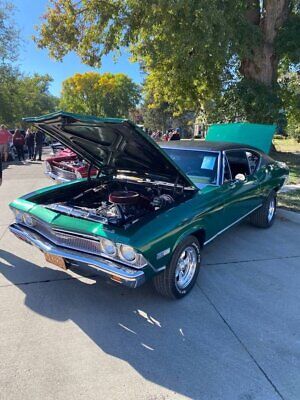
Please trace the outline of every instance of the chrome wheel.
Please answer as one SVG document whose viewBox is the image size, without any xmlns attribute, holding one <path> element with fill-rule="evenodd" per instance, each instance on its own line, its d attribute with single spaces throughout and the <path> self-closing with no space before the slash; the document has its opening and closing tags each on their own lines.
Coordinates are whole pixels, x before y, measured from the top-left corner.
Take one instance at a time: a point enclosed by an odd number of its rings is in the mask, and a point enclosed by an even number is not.
<svg viewBox="0 0 300 400">
<path fill-rule="evenodd" d="M 275 200 L 273 197 L 270 201 L 268 211 L 267 218 L 269 223 L 270 223 L 274 215 L 275 211 Z"/>
<path fill-rule="evenodd" d="M 175 271 L 175 284 L 179 290 L 185 289 L 192 281 L 197 269 L 197 264 L 198 260 L 196 248 L 192 246 L 188 246 L 183 250 L 178 259 Z"/>
</svg>

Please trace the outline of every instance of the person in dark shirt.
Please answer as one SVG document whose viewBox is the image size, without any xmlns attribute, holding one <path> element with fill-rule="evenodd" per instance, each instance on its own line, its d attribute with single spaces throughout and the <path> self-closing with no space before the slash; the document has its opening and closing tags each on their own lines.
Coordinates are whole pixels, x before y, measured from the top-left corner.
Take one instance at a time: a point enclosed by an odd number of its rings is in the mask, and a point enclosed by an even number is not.
<svg viewBox="0 0 300 400">
<path fill-rule="evenodd" d="M 17 153 L 19 162 L 20 161 L 22 160 L 25 161 L 24 152 L 24 147 L 25 141 L 24 137 L 20 131 L 18 130 L 20 129 L 16 129 L 13 136 L 13 145 L 15 146 Z"/>
<path fill-rule="evenodd" d="M 38 130 L 38 131 L 35 132 L 34 137 L 34 157 L 33 159 L 35 162 L 37 155 L 39 156 L 38 160 L 41 161 L 42 161 L 42 149 L 44 141 L 45 136 L 43 132 Z"/>
<path fill-rule="evenodd" d="M 170 140 L 171 141 L 176 140 L 180 140 L 180 131 L 178 127 L 175 131 L 174 129 L 171 135 Z"/>
<path fill-rule="evenodd" d="M 27 129 L 25 137 L 25 142 L 27 146 L 28 150 L 28 158 L 29 160 L 33 160 L 34 156 L 34 133 L 29 129 Z"/>
</svg>

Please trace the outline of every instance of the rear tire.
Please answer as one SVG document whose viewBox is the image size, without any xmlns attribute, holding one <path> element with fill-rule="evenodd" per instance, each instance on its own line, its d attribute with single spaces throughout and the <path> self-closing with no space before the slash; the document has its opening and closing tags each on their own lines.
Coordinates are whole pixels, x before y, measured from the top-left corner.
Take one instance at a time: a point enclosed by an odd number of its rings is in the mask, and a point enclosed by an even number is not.
<svg viewBox="0 0 300 400">
<path fill-rule="evenodd" d="M 153 283 L 157 292 L 163 296 L 173 299 L 178 299 L 182 298 L 188 294 L 196 283 L 197 278 L 200 268 L 201 255 L 200 252 L 200 246 L 198 240 L 193 236 L 189 236 L 178 245 L 174 252 L 170 263 L 166 270 L 165 270 L 160 274 L 154 277 Z"/>
<path fill-rule="evenodd" d="M 255 226 L 257 227 L 264 228 L 269 228 L 273 223 L 275 218 L 276 212 L 276 208 L 277 204 L 276 199 L 276 194 L 273 190 L 264 202 L 262 206 L 250 216 L 250 223 Z"/>
</svg>

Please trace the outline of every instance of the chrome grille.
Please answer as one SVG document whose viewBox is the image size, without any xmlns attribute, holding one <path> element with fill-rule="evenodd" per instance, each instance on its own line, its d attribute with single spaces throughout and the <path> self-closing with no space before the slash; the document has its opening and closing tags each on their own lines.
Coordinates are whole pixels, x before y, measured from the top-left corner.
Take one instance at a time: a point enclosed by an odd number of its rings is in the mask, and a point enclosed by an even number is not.
<svg viewBox="0 0 300 400">
<path fill-rule="evenodd" d="M 82 251 L 99 255 L 101 254 L 99 241 L 96 238 L 95 240 L 78 236 L 75 234 L 70 234 L 57 230 L 53 229 L 48 225 L 34 218 L 35 224 L 31 229 L 42 235 L 55 244 L 59 246 L 65 247 L 76 250 Z"/>
<path fill-rule="evenodd" d="M 76 179 L 76 174 L 73 172 L 66 170 L 60 168 L 55 166 L 52 166 L 52 172 L 59 177 L 70 180 L 72 180 Z"/>
</svg>

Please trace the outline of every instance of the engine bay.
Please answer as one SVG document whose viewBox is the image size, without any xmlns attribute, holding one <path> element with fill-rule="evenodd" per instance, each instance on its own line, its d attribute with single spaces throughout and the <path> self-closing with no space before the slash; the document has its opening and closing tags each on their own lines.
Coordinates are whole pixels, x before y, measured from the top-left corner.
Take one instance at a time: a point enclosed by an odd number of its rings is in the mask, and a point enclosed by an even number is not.
<svg viewBox="0 0 300 400">
<path fill-rule="evenodd" d="M 146 183 L 134 183 L 115 179 L 111 181 L 106 182 L 96 185 L 94 180 L 92 186 L 73 194 L 66 199 L 60 199 L 54 202 L 49 199 L 50 203 L 43 205 L 47 208 L 66 215 L 95 221 L 114 226 L 129 226 L 145 216 L 171 207 L 176 203 L 183 201 L 191 194 L 178 187 Z"/>
<path fill-rule="evenodd" d="M 52 164 L 60 168 L 61 169 L 71 171 L 78 168 L 87 166 L 88 165 L 86 161 L 82 160 L 81 160 L 77 158 L 77 159 L 65 161 L 53 161 Z"/>
</svg>

